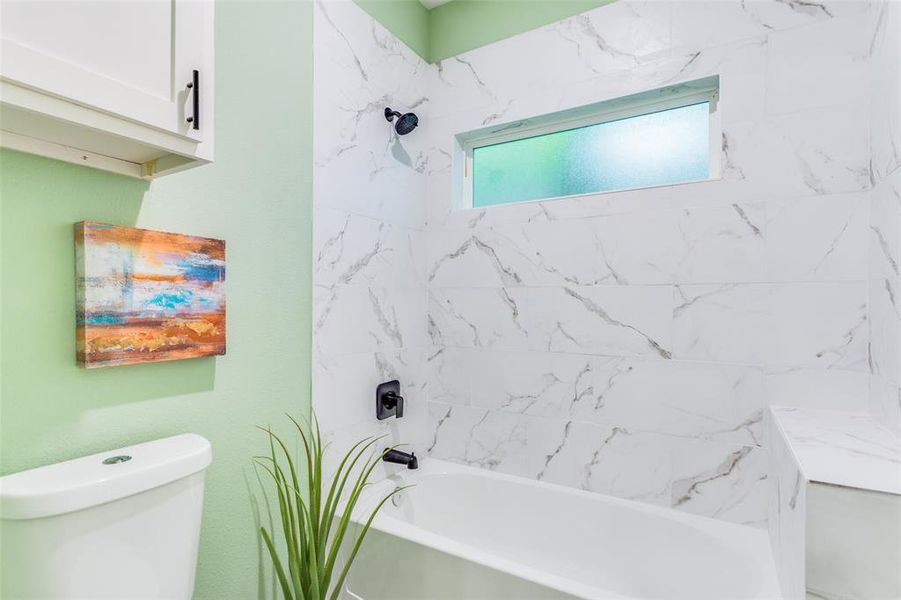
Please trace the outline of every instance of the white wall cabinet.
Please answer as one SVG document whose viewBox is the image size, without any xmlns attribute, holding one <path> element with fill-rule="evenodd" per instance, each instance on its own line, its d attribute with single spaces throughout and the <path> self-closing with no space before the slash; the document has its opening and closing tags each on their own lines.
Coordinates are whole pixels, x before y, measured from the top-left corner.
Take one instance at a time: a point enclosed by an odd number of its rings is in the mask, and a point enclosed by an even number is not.
<svg viewBox="0 0 901 600">
<path fill-rule="evenodd" d="M 214 97 L 213 0 L 1 0 L 0 11 L 0 145 L 11 148 L 143 178 L 151 178 L 210 162 L 213 158 L 213 106 Z"/>
</svg>

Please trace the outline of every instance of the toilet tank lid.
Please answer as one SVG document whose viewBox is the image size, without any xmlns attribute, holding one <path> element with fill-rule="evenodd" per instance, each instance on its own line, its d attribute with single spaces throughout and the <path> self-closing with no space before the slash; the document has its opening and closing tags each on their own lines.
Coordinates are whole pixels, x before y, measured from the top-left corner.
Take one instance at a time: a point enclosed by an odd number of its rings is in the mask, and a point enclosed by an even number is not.
<svg viewBox="0 0 901 600">
<path fill-rule="evenodd" d="M 0 518 L 7 520 L 33 519 L 63 514 L 106 503 L 158 487 L 203 470 L 210 464 L 212 456 L 210 442 L 198 434 L 188 433 L 95 454 L 6 476 L 0 478 Z"/>
</svg>

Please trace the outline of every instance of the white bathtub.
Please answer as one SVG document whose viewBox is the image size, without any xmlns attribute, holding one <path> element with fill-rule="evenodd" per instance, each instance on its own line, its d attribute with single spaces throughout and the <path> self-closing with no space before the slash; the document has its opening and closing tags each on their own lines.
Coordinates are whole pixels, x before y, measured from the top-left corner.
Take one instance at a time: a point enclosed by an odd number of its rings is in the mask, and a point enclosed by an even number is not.
<svg viewBox="0 0 901 600">
<path fill-rule="evenodd" d="M 345 597 L 369 600 L 511 599 L 544 598 L 638 598 L 702 600 L 779 599 L 775 572 L 765 532 L 639 503 L 426 458 L 415 471 L 401 471 L 391 479 L 375 485 L 367 496 L 368 502 L 397 485 L 416 484 L 382 509 L 351 571 Z"/>
</svg>

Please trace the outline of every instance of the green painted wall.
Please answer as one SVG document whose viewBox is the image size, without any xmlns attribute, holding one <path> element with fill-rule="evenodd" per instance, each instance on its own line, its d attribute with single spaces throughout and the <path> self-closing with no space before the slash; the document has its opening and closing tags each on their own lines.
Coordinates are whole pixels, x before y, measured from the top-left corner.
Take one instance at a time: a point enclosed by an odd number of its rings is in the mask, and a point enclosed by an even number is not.
<svg viewBox="0 0 901 600">
<path fill-rule="evenodd" d="M 610 3 L 615 0 L 455 0 L 427 11 L 418 0 L 353 0 L 423 58 L 432 63 L 580 13 Z"/>
<path fill-rule="evenodd" d="M 309 415 L 311 289 L 312 49 L 312 4 L 308 2 L 225 2 L 216 2 L 216 159 L 213 164 L 148 183 L 112 174 L 11 151 L 0 151 L 0 456 L 0 473 L 4 474 L 141 441 L 193 430 L 212 441 L 214 460 L 207 474 L 204 520 L 197 577 L 196 598 L 256 598 L 258 562 L 256 533 L 245 483 L 251 456 L 267 446 L 254 425 L 283 422 L 285 412 Z M 85 219 L 225 238 L 227 246 L 228 353 L 224 357 L 109 368 L 87 371 L 75 367 L 72 223 Z"/>
</svg>

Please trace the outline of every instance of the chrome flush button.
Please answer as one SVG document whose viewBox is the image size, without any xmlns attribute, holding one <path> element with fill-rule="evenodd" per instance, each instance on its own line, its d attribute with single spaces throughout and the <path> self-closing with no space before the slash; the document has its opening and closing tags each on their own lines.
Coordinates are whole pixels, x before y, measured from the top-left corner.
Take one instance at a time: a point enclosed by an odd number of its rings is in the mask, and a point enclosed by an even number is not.
<svg viewBox="0 0 901 600">
<path fill-rule="evenodd" d="M 106 465 L 109 465 L 123 463 L 131 460 L 133 457 L 126 455 L 117 455 L 103 460 L 102 463 Z"/>
</svg>

